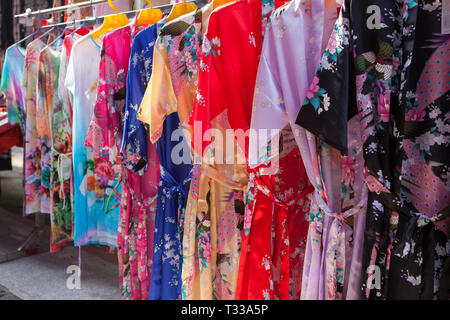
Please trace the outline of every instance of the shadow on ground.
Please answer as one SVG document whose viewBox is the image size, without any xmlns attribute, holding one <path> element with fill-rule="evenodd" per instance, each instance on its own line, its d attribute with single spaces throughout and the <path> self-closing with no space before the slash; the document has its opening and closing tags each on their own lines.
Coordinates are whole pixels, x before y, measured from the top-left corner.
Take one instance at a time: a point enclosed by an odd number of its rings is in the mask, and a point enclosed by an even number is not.
<svg viewBox="0 0 450 320">
<path fill-rule="evenodd" d="M 93 246 L 89 246 L 81 248 L 81 276 L 78 288 L 76 273 L 79 263 L 78 249 L 71 244 L 56 253 L 48 253 L 48 246 L 50 234 L 48 225 L 44 230 L 38 243 L 40 248 L 47 248 L 46 252 L 27 256 L 6 262 L 0 263 L 0 300 L 15 300 L 19 299 L 30 300 L 116 300 L 121 299 L 118 280 L 118 268 L 115 255 L 107 254 L 104 247 L 100 250 Z M 13 170 L 7 171 L 0 171 L 1 192 L 0 197 L 0 257 L 9 256 L 10 253 L 14 253 L 34 227 L 34 215 L 22 218 L 23 185 L 22 150 L 16 147 L 12 154 Z M 30 254 L 35 252 L 26 252 Z"/>
</svg>

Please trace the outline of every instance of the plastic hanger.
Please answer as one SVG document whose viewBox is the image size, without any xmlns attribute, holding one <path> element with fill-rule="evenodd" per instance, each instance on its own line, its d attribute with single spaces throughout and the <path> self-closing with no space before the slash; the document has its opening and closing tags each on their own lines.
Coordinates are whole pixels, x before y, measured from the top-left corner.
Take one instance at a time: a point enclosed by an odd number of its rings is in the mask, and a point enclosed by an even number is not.
<svg viewBox="0 0 450 320">
<path fill-rule="evenodd" d="M 58 30 L 62 31 L 65 29 L 58 26 L 53 26 L 48 30 L 38 36 L 36 39 L 40 39 L 47 35 L 51 34 L 50 33 Z M 38 26 L 37 33 L 42 32 L 44 31 L 42 27 L 43 26 L 41 18 L 40 10 L 38 10 Z"/>
<path fill-rule="evenodd" d="M 59 30 L 60 31 L 65 31 L 65 28 L 61 28 L 60 26 L 54 26 L 52 27 L 47 31 L 39 36 L 37 39 L 40 39 L 47 35 L 48 35 L 52 32 Z"/>
<path fill-rule="evenodd" d="M 39 39 L 43 37 L 51 32 L 56 30 L 55 26 L 44 33 L 41 32 L 43 32 L 44 31 L 42 27 L 42 22 L 41 17 L 40 10 L 38 10 L 38 26 L 36 30 L 32 33 L 14 44 L 14 45 L 18 45 L 23 42 L 40 33 L 41 33 L 43 34 L 39 35 L 36 39 Z"/>
<path fill-rule="evenodd" d="M 146 0 L 150 7 L 149 9 L 141 10 L 138 15 L 137 19 L 136 24 L 138 27 L 144 25 L 151 25 L 161 20 L 163 15 L 163 12 L 159 9 L 153 9 L 153 5 L 151 1 L 150 0 Z"/>
<path fill-rule="evenodd" d="M 52 32 L 59 30 L 62 31 L 66 30 L 59 27 L 55 26 L 49 29 L 49 30 L 42 34 L 37 38 L 35 39 L 40 39 L 49 34 Z"/>
<path fill-rule="evenodd" d="M 72 9 L 73 21 L 74 30 L 67 35 L 71 35 L 75 33 L 80 30 L 87 25 L 86 20 L 84 19 L 81 24 L 77 27 L 76 26 L 76 17 L 73 10 Z M 91 1 L 91 16 L 93 11 L 92 6 L 92 0 Z"/>
<path fill-rule="evenodd" d="M 168 22 L 177 18 L 183 15 L 191 12 L 197 9 L 197 7 L 194 2 L 188 2 L 187 4 L 185 0 L 182 2 L 184 3 L 178 3 L 174 4 L 171 11 L 166 19 L 167 23 Z"/>
<path fill-rule="evenodd" d="M 124 14 L 120 14 L 117 8 L 113 5 L 111 0 L 107 0 L 110 7 L 114 10 L 116 14 L 114 15 L 107 16 L 105 17 L 102 25 L 97 29 L 92 32 L 91 35 L 94 39 L 97 38 L 111 30 L 119 28 L 124 26 L 128 24 L 129 22 L 127 16 Z"/>
<path fill-rule="evenodd" d="M 60 34 L 49 43 L 47 44 L 40 50 L 41 52 L 49 47 L 51 47 L 53 45 L 66 34 L 66 28 L 64 28 Z"/>
</svg>

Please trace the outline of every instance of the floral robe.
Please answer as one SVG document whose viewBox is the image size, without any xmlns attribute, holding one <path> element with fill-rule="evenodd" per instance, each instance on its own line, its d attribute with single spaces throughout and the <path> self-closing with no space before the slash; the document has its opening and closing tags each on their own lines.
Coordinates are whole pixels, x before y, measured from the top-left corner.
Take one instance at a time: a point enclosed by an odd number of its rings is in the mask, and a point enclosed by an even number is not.
<svg viewBox="0 0 450 320">
<path fill-rule="evenodd" d="M 43 51 L 39 54 L 38 75 L 38 79 L 36 87 L 37 94 L 36 117 L 36 124 L 37 132 L 40 138 L 41 160 L 41 191 L 40 195 L 41 199 L 41 213 L 51 213 L 50 185 L 51 171 L 51 138 L 50 119 L 53 106 L 53 101 L 55 93 L 55 83 L 50 80 L 55 79 L 56 75 L 54 70 L 57 58 L 59 60 L 59 55 L 55 58 L 55 54 L 60 54 L 49 47 L 47 51 Z"/>
<path fill-rule="evenodd" d="M 181 280 L 183 256 L 182 244 L 183 238 L 183 222 L 185 215 L 185 210 L 191 183 L 192 165 L 187 129 L 187 122 L 194 101 L 198 75 L 199 58 L 203 34 L 208 22 L 209 15 L 212 10 L 212 4 L 208 4 L 203 8 L 174 20 L 165 25 L 161 30 L 155 48 L 153 60 L 153 73 L 140 108 L 138 118 L 149 125 L 151 142 L 156 142 L 160 163 L 161 173 L 160 186 L 158 191 L 157 224 L 155 231 L 154 260 L 150 293 L 150 299 L 181 299 Z M 176 152 L 180 159 L 171 156 Z M 171 137 L 176 137 L 174 142 Z"/>
<path fill-rule="evenodd" d="M 447 171 L 449 156 L 449 142 L 448 77 L 445 66 L 449 64 L 448 37 L 441 34 L 441 2 L 405 0 L 387 1 L 375 1 L 381 9 L 381 21 L 377 28 L 368 29 L 364 12 L 367 8 L 359 1 L 345 1 L 341 15 L 336 24 L 334 33 L 318 70 L 314 101 L 306 101 L 299 113 L 298 122 L 330 145 L 350 155 L 349 136 L 343 129 L 351 126 L 346 123 L 357 113 L 360 120 L 360 133 L 365 164 L 364 178 L 368 188 L 367 220 L 363 254 L 361 295 L 367 299 L 448 299 L 449 278 L 448 274 L 450 246 L 448 237 L 449 209 L 449 183 Z M 326 110 L 322 102 L 326 93 L 331 102 Z"/>
<path fill-rule="evenodd" d="M 135 201 L 140 208 L 138 212 L 134 212 L 128 226 L 129 245 L 128 262 L 126 253 L 122 255 L 124 266 L 131 265 L 128 273 L 126 268 L 122 267 L 123 272 L 122 279 L 123 292 L 129 292 L 132 299 L 148 299 L 153 259 L 153 238 L 155 222 L 156 199 L 159 177 L 159 161 L 155 145 L 148 143 L 148 131 L 144 124 L 137 119 L 137 110 L 143 97 L 152 72 L 152 62 L 154 45 L 160 26 L 160 22 L 143 30 L 137 34 L 132 43 L 127 80 L 127 95 L 122 144 L 120 153 L 122 165 L 129 170 L 130 186 L 131 197 L 127 197 L 127 206 L 136 206 Z M 132 266 L 137 263 L 138 275 L 135 272 L 136 267 Z M 136 276 L 140 281 L 133 280 Z"/>
<path fill-rule="evenodd" d="M 258 136 L 250 135 L 249 184 L 238 282 L 237 299 L 300 299 L 303 265 L 308 227 L 308 212 L 313 188 L 308 180 L 291 127 L 298 131 L 298 126 L 294 123 L 298 107 L 297 98 L 305 96 L 311 79 L 319 60 L 323 26 L 318 22 L 324 19 L 322 3 L 318 2 L 312 5 L 309 1 L 293 1 L 274 11 L 265 29 L 263 48 L 256 82 L 251 124 L 251 129 L 256 131 Z M 272 171 L 264 173 L 268 164 L 273 165 Z M 270 131 L 265 139 L 261 136 L 263 130 Z M 309 50 L 303 46 L 304 42 L 309 44 Z M 304 63 L 298 64 L 298 60 Z"/>
<path fill-rule="evenodd" d="M 310 212 L 310 228 L 304 266 L 302 298 L 309 299 L 359 299 L 359 285 L 361 274 L 360 269 L 367 197 L 367 189 L 362 179 L 363 173 L 363 164 L 360 133 L 356 116 L 349 120 L 347 128 L 348 155 L 341 155 L 338 149 L 330 147 L 327 140 L 318 140 L 310 132 L 316 132 L 302 115 L 312 106 L 320 114 L 330 108 L 330 100 L 327 92 L 318 87 L 318 79 L 315 75 L 311 81 L 296 123 L 308 130 L 300 130 L 298 137 L 299 145 L 311 181 L 315 187 L 315 191 Z M 342 43 L 337 42 L 336 38 L 345 31 L 334 27 L 330 37 L 324 37 L 322 43 L 327 45 L 318 69 L 332 72 L 336 67 L 335 56 L 340 52 Z M 336 93 L 340 88 L 336 87 Z M 342 19 L 340 15 L 338 22 Z"/>
<path fill-rule="evenodd" d="M 52 232 L 54 239 L 52 242 L 58 250 L 63 244 L 73 240 L 73 170 L 72 147 L 72 108 L 67 90 L 64 86 L 66 72 L 73 43 L 82 36 L 76 33 L 67 35 L 64 39 L 62 46 L 60 55 L 57 90 L 58 102 L 54 104 L 52 115 L 52 161 L 51 170 L 52 216 L 55 224 L 58 224 L 58 228 L 53 228 Z"/>
<path fill-rule="evenodd" d="M 74 181 L 74 243 L 78 246 L 94 243 L 106 245 L 113 247 L 117 247 L 117 233 L 119 213 L 118 203 L 119 196 L 116 191 L 118 187 L 119 166 L 113 166 L 107 161 L 99 157 L 95 157 L 91 149 L 85 147 L 85 141 L 88 128 L 94 109 L 98 79 L 98 73 L 101 55 L 100 39 L 94 39 L 89 34 L 74 42 L 71 52 L 65 80 L 65 86 L 69 91 L 72 98 L 73 112 L 73 141 L 72 145 Z"/>
<path fill-rule="evenodd" d="M 152 245 L 152 232 L 154 224 L 155 197 L 158 175 L 155 171 L 158 167 L 153 165 L 146 176 L 140 176 L 120 164 L 119 151 L 122 145 L 123 127 L 127 94 L 127 79 L 132 41 L 140 30 L 146 26 L 137 27 L 135 17 L 131 23 L 119 29 L 110 32 L 105 35 L 102 42 L 102 49 L 99 73 L 99 82 L 93 116 L 87 133 L 86 146 L 92 149 L 96 160 L 110 167 L 116 167 L 120 175 L 111 176 L 110 182 L 115 182 L 114 189 L 120 199 L 120 209 L 117 239 L 119 266 L 119 279 L 123 297 L 127 299 L 147 299 L 149 283 L 151 257 L 148 253 L 147 248 Z M 128 91 L 128 99 L 135 99 L 132 93 Z"/>
<path fill-rule="evenodd" d="M 25 193 L 25 214 L 40 212 L 41 208 L 41 196 L 41 158 L 40 137 L 37 132 L 36 125 L 36 102 L 37 96 L 36 89 L 36 85 L 38 74 L 38 64 L 39 52 L 45 45 L 39 38 L 29 43 L 26 50 L 25 64 L 24 68 L 22 85 L 25 91 L 24 91 L 26 114 L 25 137 L 25 175 L 24 177 L 25 181 L 24 185 Z"/>
<path fill-rule="evenodd" d="M 232 2 L 214 11 L 211 17 L 202 47 L 202 56 L 200 66 L 199 83 L 196 94 L 195 105 L 189 123 L 193 128 L 193 137 L 192 142 L 194 150 L 197 155 L 203 155 L 209 144 L 205 138 L 205 132 L 212 127 L 211 121 L 226 110 L 229 125 L 233 130 L 242 129 L 247 130 L 250 126 L 251 110 L 254 88 L 262 43 L 263 16 L 263 7 L 265 12 L 273 10 L 273 1 L 248 0 L 237 3 Z M 248 151 L 248 138 L 238 140 L 240 149 L 247 155 Z M 241 20 L 245 11 L 252 12 L 244 24 L 235 22 Z M 237 45 L 238 41 L 245 46 L 241 48 Z M 238 68 L 229 68 L 230 65 L 241 66 Z M 196 130 L 195 122 L 202 127 Z M 221 28 L 224 23 L 230 28 Z"/>
<path fill-rule="evenodd" d="M 254 169 L 249 169 L 249 182 L 244 224 L 244 230 L 240 260 L 236 299 L 299 299 L 301 293 L 303 262 L 305 251 L 308 226 L 308 216 L 312 187 L 307 178 L 292 131 L 287 127 L 282 133 L 279 139 L 281 147 L 277 173 L 268 175 L 259 173 L 262 168 L 268 169 L 262 165 Z"/>
<path fill-rule="evenodd" d="M 67 242 L 72 240 L 72 193 L 71 178 L 72 174 L 71 159 L 71 140 L 70 135 L 71 131 L 70 110 L 65 110 L 63 106 L 63 102 L 58 95 L 58 81 L 62 47 L 46 47 L 41 52 L 39 56 L 39 70 L 37 86 L 38 91 L 37 106 L 37 117 L 36 122 L 38 133 L 47 142 L 49 151 L 42 149 L 44 158 L 44 169 L 48 169 L 48 187 L 45 191 L 49 193 L 50 204 L 51 224 L 51 229 L 50 252 L 57 252 Z"/>
</svg>

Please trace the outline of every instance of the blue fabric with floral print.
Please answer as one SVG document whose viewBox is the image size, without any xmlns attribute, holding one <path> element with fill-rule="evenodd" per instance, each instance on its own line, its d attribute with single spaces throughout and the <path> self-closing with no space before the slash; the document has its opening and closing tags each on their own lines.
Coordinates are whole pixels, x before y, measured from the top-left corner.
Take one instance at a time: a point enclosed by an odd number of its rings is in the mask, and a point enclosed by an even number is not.
<svg viewBox="0 0 450 320">
<path fill-rule="evenodd" d="M 141 175 L 146 171 L 148 158 L 147 151 L 148 131 L 143 123 L 137 119 L 137 111 L 145 92 L 147 85 L 150 80 L 152 69 L 153 50 L 159 28 L 158 24 L 154 24 L 138 33 L 133 42 L 130 55 L 129 69 L 127 79 L 127 95 L 123 135 L 122 144 L 120 153 L 123 166 Z"/>
<path fill-rule="evenodd" d="M 175 299 L 179 299 L 181 294 L 181 279 L 183 220 L 187 197 L 189 192 L 192 168 L 192 165 L 184 163 L 176 164 L 172 156 L 174 148 L 179 148 L 185 152 L 189 152 L 189 146 L 183 135 L 179 140 L 173 141 L 172 136 L 173 131 L 179 129 L 179 118 L 176 112 L 167 116 L 165 120 L 161 137 L 157 142 L 157 149 L 160 162 L 160 181 L 157 200 L 157 208 L 155 220 L 154 247 L 152 273 L 149 295 L 149 299 L 161 299 L 166 300 Z"/>
</svg>

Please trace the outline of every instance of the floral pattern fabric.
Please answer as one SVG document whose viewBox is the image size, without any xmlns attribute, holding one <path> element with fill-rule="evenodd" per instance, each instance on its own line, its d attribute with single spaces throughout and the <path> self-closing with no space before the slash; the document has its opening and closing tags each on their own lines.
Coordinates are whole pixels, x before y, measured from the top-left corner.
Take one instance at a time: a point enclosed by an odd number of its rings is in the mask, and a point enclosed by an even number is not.
<svg viewBox="0 0 450 320">
<path fill-rule="evenodd" d="M 165 19 L 143 30 L 136 35 L 131 50 L 129 66 L 129 73 L 127 77 L 127 88 L 131 87 L 137 92 L 131 96 L 131 92 L 127 91 L 127 96 L 129 101 L 126 105 L 122 143 L 120 151 L 122 165 L 132 171 L 142 175 L 147 170 L 147 166 L 154 167 L 154 160 L 152 156 L 148 156 L 147 149 L 151 144 L 147 143 L 149 136 L 148 130 L 143 122 L 137 119 L 138 110 L 143 98 L 152 73 L 153 61 L 153 53 L 154 49 L 160 29 L 165 23 Z"/>
<path fill-rule="evenodd" d="M 235 144 L 232 152 L 227 151 L 220 145 L 203 143 L 204 134 L 208 128 L 215 128 L 224 138 L 227 129 L 249 129 L 251 103 L 262 37 L 263 13 L 273 10 L 273 2 L 249 1 L 231 2 L 213 11 L 210 16 L 207 31 L 203 39 L 197 90 L 193 110 L 189 122 L 193 129 L 192 145 L 196 155 L 202 157 L 202 164 L 196 170 L 191 187 L 186 213 L 183 247 L 183 299 L 213 299 L 226 300 L 235 299 L 240 256 L 245 205 L 244 196 L 247 185 L 247 177 L 245 155 L 247 151 L 244 146 Z M 198 134 L 196 128 L 200 122 L 202 127 Z M 247 18 L 244 24 L 241 18 L 244 14 Z M 214 140 L 222 142 L 219 134 Z M 239 76 L 233 73 L 239 69 Z M 225 24 L 230 28 L 220 28 Z"/>
<path fill-rule="evenodd" d="M 262 26 L 263 8 L 273 8 L 273 2 L 264 5 L 260 0 L 249 0 L 245 1 L 233 2 L 213 11 L 209 20 L 207 32 L 202 45 L 199 80 L 193 111 L 188 123 L 193 127 L 192 137 L 193 147 L 196 154 L 202 156 L 209 145 L 204 137 L 205 132 L 212 127 L 211 121 L 226 110 L 229 126 L 235 130 L 240 129 L 247 130 L 250 126 L 252 100 L 262 42 Z M 248 136 L 244 139 L 238 140 L 242 152 L 246 155 L 248 154 Z M 240 23 L 244 12 L 252 13 L 244 23 Z M 202 125 L 201 130 L 195 130 L 195 123 Z M 222 24 L 231 28 L 221 28 Z M 240 67 L 230 68 L 231 65 Z M 245 76 L 241 71 L 245 69 Z M 242 47 L 236 44 L 240 43 Z"/>
<path fill-rule="evenodd" d="M 37 122 L 38 132 L 41 137 L 44 137 L 44 141 L 48 141 L 49 151 L 43 153 L 46 166 L 44 168 L 49 170 L 49 185 L 48 189 L 50 201 L 51 229 L 50 252 L 58 252 L 65 243 L 72 241 L 72 225 L 73 221 L 72 200 L 72 193 L 71 136 L 71 118 L 70 109 L 66 109 L 62 100 L 58 95 L 58 85 L 59 71 L 61 60 L 61 46 L 56 49 L 52 47 L 46 47 L 41 52 L 39 56 L 39 72 L 37 86 L 39 94 L 37 101 Z"/>
<path fill-rule="evenodd" d="M 95 157 L 92 151 L 84 145 L 89 124 L 94 110 L 101 54 L 100 39 L 93 39 L 91 35 L 86 35 L 75 42 L 72 47 L 65 81 L 65 85 L 71 94 L 73 110 L 72 150 L 74 181 L 74 243 L 78 246 L 94 243 L 107 245 L 111 247 L 117 247 L 117 231 L 118 227 L 120 194 L 118 194 L 120 169 L 119 165 L 113 165 L 105 159 L 100 157 Z"/>
<path fill-rule="evenodd" d="M 382 29 L 374 33 L 368 30 L 363 20 L 365 8 L 359 1 L 345 1 L 340 18 L 336 23 L 335 30 L 317 73 L 318 80 L 309 101 L 305 103 L 300 111 L 297 122 L 334 147 L 349 155 L 351 151 L 347 145 L 349 137 L 342 128 L 348 127 L 347 120 L 357 113 L 360 120 L 360 134 L 365 165 L 364 176 L 368 189 L 367 218 L 362 265 L 361 297 L 368 299 L 448 299 L 449 278 L 444 271 L 449 265 L 448 215 L 450 211 L 448 195 L 449 185 L 445 172 L 449 157 L 447 124 L 448 116 L 448 83 L 443 66 L 448 64 L 448 39 L 441 33 L 441 2 L 405 0 L 392 1 L 377 1 L 381 10 Z M 327 111 L 321 107 L 325 92 L 330 97 L 330 105 Z M 378 274 L 380 282 L 373 283 Z"/>
<path fill-rule="evenodd" d="M 179 120 L 177 113 L 173 113 L 166 118 L 163 131 L 157 145 L 160 158 L 160 180 L 158 192 L 156 217 L 154 238 L 152 275 L 149 295 L 149 299 L 156 300 L 169 300 L 180 299 L 181 286 L 182 254 L 183 224 L 187 199 L 191 182 L 191 172 L 192 166 L 189 164 L 174 164 L 167 156 L 170 152 L 166 153 L 168 148 L 169 152 L 176 144 L 185 144 L 184 148 L 188 150 L 188 146 L 185 140 L 173 142 L 170 138 L 172 132 L 178 128 Z M 160 147 L 164 143 L 167 147 L 167 149 Z"/>
<path fill-rule="evenodd" d="M 64 85 L 71 51 L 73 45 L 82 35 L 87 33 L 88 29 L 83 28 L 73 33 L 66 35 L 63 41 L 60 55 L 58 80 L 57 89 L 57 103 L 54 103 L 52 119 L 52 164 L 51 168 L 52 216 L 54 226 L 52 229 L 53 240 L 52 238 L 53 251 L 59 250 L 64 244 L 73 241 L 74 211 L 73 213 L 74 201 L 73 176 L 72 141 L 72 118 L 73 114 L 72 107 L 68 90 Z"/>
<path fill-rule="evenodd" d="M 145 26 L 137 27 L 136 24 L 137 17 L 131 23 L 119 29 L 108 32 L 104 37 L 102 41 L 102 45 L 101 58 L 99 70 L 99 78 L 96 101 L 94 109 L 94 114 L 90 124 L 85 143 L 87 147 L 93 150 L 95 155 L 107 159 L 109 156 L 112 163 L 116 163 L 122 140 L 126 92 L 126 83 L 131 46 L 131 43 L 135 36 Z"/>
<path fill-rule="evenodd" d="M 50 212 L 51 226 L 50 252 L 56 252 L 73 239 L 77 246 L 96 243 L 118 248 L 120 290 L 126 299 L 449 299 L 450 275 L 450 213 L 449 148 L 450 142 L 449 89 L 450 39 L 444 32 L 443 0 L 375 0 L 369 1 L 337 0 L 241 0 L 214 9 L 212 3 L 167 23 L 165 19 L 151 26 L 137 26 L 137 17 L 128 25 L 98 38 L 67 33 L 62 46 L 47 46 L 37 38 L 25 50 L 16 45 L 7 49 L 0 89 L 6 92 L 9 122 L 20 124 L 25 138 L 24 177 L 25 195 L 24 214 Z M 267 130 L 264 140 L 251 134 L 234 140 L 234 150 L 223 150 L 219 144 L 228 130 L 244 133 L 248 129 Z M 371 26 L 366 10 L 369 4 L 380 8 L 380 25 Z M 212 128 L 215 141 L 207 139 Z"/>
<path fill-rule="evenodd" d="M 74 33 L 66 36 L 63 42 L 60 55 L 57 91 L 59 102 L 54 104 L 52 120 L 52 171 L 51 175 L 52 195 L 52 215 L 54 222 L 59 227 L 51 229 L 54 236 L 53 243 L 57 250 L 65 243 L 73 241 L 73 204 L 74 200 L 73 183 L 72 137 L 72 107 L 68 93 L 64 85 L 66 73 L 72 47 L 75 42 L 81 35 Z"/>
<path fill-rule="evenodd" d="M 148 299 L 153 259 L 153 237 L 155 225 L 156 199 L 159 177 L 159 163 L 155 145 L 147 143 L 148 132 L 144 125 L 136 119 L 137 109 L 142 99 L 152 72 L 152 60 L 154 44 L 160 27 L 159 22 L 139 32 L 133 39 L 129 38 L 132 42 L 126 82 L 126 96 L 122 143 L 120 156 L 124 174 L 123 181 L 128 184 L 122 188 L 122 209 L 123 214 L 119 224 L 119 256 L 120 280 L 123 296 L 128 299 Z M 115 35 L 117 41 L 121 36 Z"/>
<path fill-rule="evenodd" d="M 328 145 L 327 140 L 320 136 L 321 140 L 317 139 L 309 132 L 303 129 L 299 131 L 298 139 L 301 153 L 305 163 L 311 182 L 316 186 L 310 213 L 310 225 L 303 278 L 302 298 L 309 299 L 360 299 L 359 286 L 361 275 L 362 248 L 367 196 L 367 189 L 362 179 L 363 175 L 363 163 L 360 132 L 357 121 L 357 117 L 353 117 L 346 125 L 348 139 L 346 148 L 350 152 L 346 155 L 341 155 L 338 148 L 334 145 Z M 311 80 L 306 96 L 296 122 L 313 133 L 310 125 L 306 126 L 304 112 L 312 106 L 319 114 L 328 110 L 331 104 L 328 94 L 318 86 L 318 79 L 315 75 Z M 345 32 L 345 30 L 334 27 L 325 50 L 317 70 L 328 67 L 331 71 L 336 65 L 334 54 L 340 50 L 340 43 L 336 41 L 337 35 Z M 336 23 L 343 20 L 341 14 Z"/>
<path fill-rule="evenodd" d="M 153 60 L 153 74 L 138 112 L 138 119 L 149 125 L 151 142 L 155 143 L 161 135 L 165 117 L 174 112 L 178 112 L 182 129 L 189 130 L 187 123 L 194 103 L 198 77 L 203 34 L 208 26 L 208 20 L 213 7 L 211 3 L 202 8 L 171 21 L 162 28 L 156 44 Z"/>
<path fill-rule="evenodd" d="M 308 181 L 292 131 L 288 128 L 281 134 L 280 141 L 281 147 L 277 173 L 269 175 L 260 173 L 263 165 L 253 169 L 249 169 L 249 183 L 247 195 L 247 207 L 245 212 L 244 229 L 240 261 L 236 299 L 289 299 L 296 300 L 300 299 L 302 281 L 303 261 L 305 253 L 308 224 L 308 212 L 310 205 L 312 187 Z"/>
<path fill-rule="evenodd" d="M 237 299 L 299 299 L 302 285 L 302 275 L 308 225 L 307 214 L 313 189 L 308 180 L 292 130 L 298 130 L 298 126 L 294 123 L 298 105 L 296 100 L 305 96 L 313 73 L 319 59 L 323 28 L 319 21 L 324 18 L 322 5 L 313 5 L 308 1 L 292 1 L 273 12 L 266 27 L 255 89 L 251 123 L 251 128 L 257 132 L 264 130 L 270 131 L 265 141 L 259 136 L 250 136 L 249 182 L 240 267 Z M 303 43 L 309 43 L 308 49 L 304 47 Z M 274 165 L 271 173 L 269 166 Z M 303 61 L 301 65 L 296 61 Z M 295 91 L 288 88 L 295 87 Z"/>
<path fill-rule="evenodd" d="M 51 126 L 50 122 L 52 118 L 53 104 L 58 100 L 56 94 L 57 86 L 56 76 L 55 72 L 58 72 L 59 64 L 55 63 L 59 58 L 59 52 L 51 47 L 47 47 L 39 54 L 38 61 L 38 77 L 36 87 L 37 94 L 36 111 L 36 125 L 37 133 L 40 137 L 41 161 L 41 189 L 40 196 L 42 213 L 51 213 L 51 171 L 52 153 Z"/>
<path fill-rule="evenodd" d="M 40 212 L 41 208 L 41 144 L 40 137 L 37 132 L 36 123 L 36 98 L 37 100 L 36 86 L 38 75 L 38 64 L 39 52 L 45 45 L 39 38 L 29 43 L 26 49 L 26 54 L 25 61 L 22 84 L 24 90 L 24 94 L 26 113 L 25 138 L 25 157 L 24 161 L 25 169 L 24 181 L 25 197 L 25 214 Z"/>
<path fill-rule="evenodd" d="M 192 177 L 192 182 L 187 202 L 184 225 L 183 250 L 182 285 L 182 299 L 187 300 L 205 299 L 210 300 L 231 300 L 235 298 L 241 243 L 241 237 L 244 220 L 244 193 L 247 183 L 247 176 L 244 165 L 224 164 L 211 166 L 203 164 L 194 166 Z"/>
<path fill-rule="evenodd" d="M 88 132 L 85 145 L 92 149 L 96 158 L 112 167 L 117 167 L 120 173 L 116 185 L 123 184 L 115 189 L 121 200 L 119 219 L 118 238 L 119 278 L 123 296 L 127 299 L 147 299 L 148 295 L 152 257 L 147 248 L 153 246 L 153 237 L 155 206 L 155 198 L 158 175 L 158 166 L 153 164 L 145 176 L 140 176 L 121 165 L 119 151 L 122 145 L 125 108 L 126 104 L 139 104 L 142 97 L 142 83 L 137 82 L 138 86 L 126 87 L 132 43 L 138 32 L 147 26 L 136 26 L 137 17 L 131 23 L 119 29 L 112 31 L 105 35 L 102 41 L 102 50 L 99 70 L 99 83 L 93 117 Z M 140 65 L 142 74 L 148 72 L 145 65 Z M 156 151 L 152 148 L 149 155 L 155 157 Z"/>
<path fill-rule="evenodd" d="M 162 27 L 155 48 L 153 62 L 153 72 L 138 114 L 138 119 L 149 124 L 150 132 L 150 140 L 157 143 L 157 148 L 160 161 L 161 175 L 158 198 L 154 246 L 154 260 L 150 290 L 150 299 L 181 299 L 183 253 L 182 246 L 186 203 L 190 189 L 192 164 L 187 131 L 187 121 L 192 108 L 197 83 L 199 59 L 203 34 L 206 27 L 209 15 L 212 10 L 212 4 L 208 4 L 203 8 L 175 19 Z M 179 159 L 172 157 L 173 150 L 178 150 Z M 171 136 L 176 137 L 174 142 Z"/>
<path fill-rule="evenodd" d="M 19 124 L 24 134 L 25 126 L 25 105 L 23 88 L 21 87 L 24 68 L 26 51 L 21 47 L 17 45 L 13 45 L 6 49 L 0 86 L 0 90 L 6 94 L 7 109 L 8 115 L 8 122 L 11 124 Z"/>
</svg>

